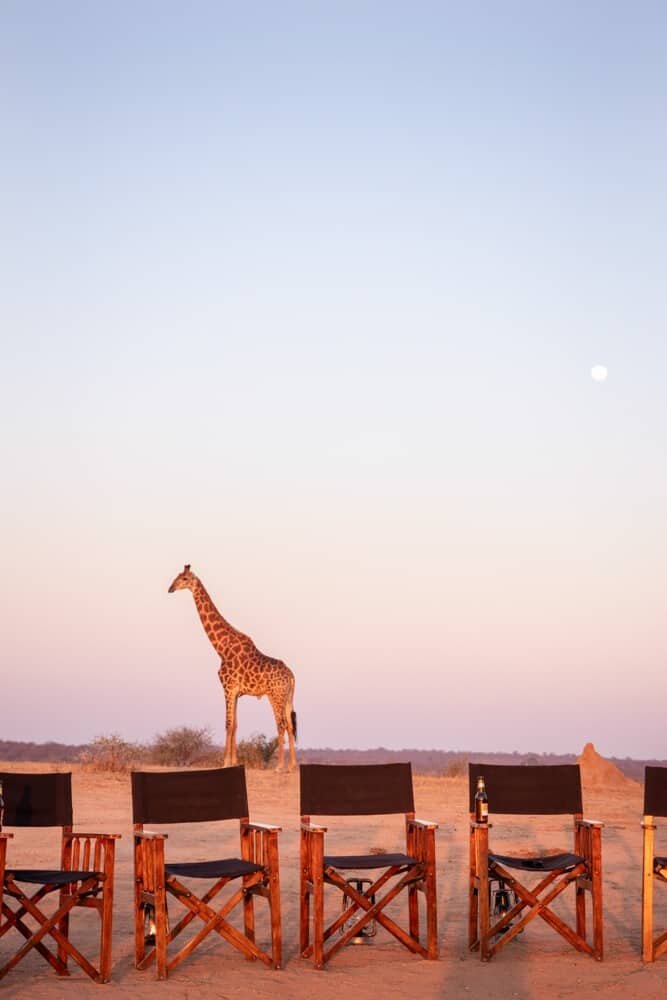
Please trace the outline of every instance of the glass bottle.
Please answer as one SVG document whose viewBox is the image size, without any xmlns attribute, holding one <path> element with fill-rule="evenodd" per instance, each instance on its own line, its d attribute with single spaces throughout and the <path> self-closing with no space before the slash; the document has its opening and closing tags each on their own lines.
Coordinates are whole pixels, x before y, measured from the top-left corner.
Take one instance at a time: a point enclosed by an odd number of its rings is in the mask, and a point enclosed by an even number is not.
<svg viewBox="0 0 667 1000">
<path fill-rule="evenodd" d="M 477 790 L 475 796 L 475 819 L 477 823 L 488 823 L 488 799 L 483 776 L 478 776 L 477 781 Z"/>
</svg>

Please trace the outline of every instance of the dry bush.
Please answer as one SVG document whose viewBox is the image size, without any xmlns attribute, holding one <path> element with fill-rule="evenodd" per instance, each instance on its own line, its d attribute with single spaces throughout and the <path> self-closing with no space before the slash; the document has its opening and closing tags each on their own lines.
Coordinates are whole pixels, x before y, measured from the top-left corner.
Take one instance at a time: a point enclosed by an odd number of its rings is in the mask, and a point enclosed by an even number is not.
<svg viewBox="0 0 667 1000">
<path fill-rule="evenodd" d="M 277 737 L 269 739 L 263 734 L 253 734 L 248 738 L 237 743 L 237 755 L 238 763 L 250 768 L 264 769 L 269 766 L 276 753 L 278 745 Z"/>
<path fill-rule="evenodd" d="M 196 728 L 184 726 L 167 730 L 163 733 L 156 736 L 149 750 L 151 760 L 157 764 L 177 766 L 188 766 L 200 758 L 206 757 L 215 752 L 216 748 L 213 743 L 210 727 Z"/>
<path fill-rule="evenodd" d="M 133 765 L 144 759 L 145 751 L 141 745 L 125 741 L 116 733 L 97 736 L 80 754 L 79 760 L 91 770 L 114 773 L 124 773 Z"/>
<path fill-rule="evenodd" d="M 442 777 L 453 778 L 467 777 L 468 772 L 468 759 L 465 757 L 459 757 L 451 760 L 442 772 Z"/>
</svg>

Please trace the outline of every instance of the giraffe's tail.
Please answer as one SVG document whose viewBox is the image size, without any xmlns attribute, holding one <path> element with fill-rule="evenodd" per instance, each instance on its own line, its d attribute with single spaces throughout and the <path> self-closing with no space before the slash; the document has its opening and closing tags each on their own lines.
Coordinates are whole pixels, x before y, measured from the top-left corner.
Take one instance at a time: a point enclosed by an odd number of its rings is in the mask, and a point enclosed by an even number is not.
<svg viewBox="0 0 667 1000">
<path fill-rule="evenodd" d="M 291 710 L 290 714 L 292 731 L 295 742 L 297 739 L 297 715 L 295 711 Z"/>
</svg>

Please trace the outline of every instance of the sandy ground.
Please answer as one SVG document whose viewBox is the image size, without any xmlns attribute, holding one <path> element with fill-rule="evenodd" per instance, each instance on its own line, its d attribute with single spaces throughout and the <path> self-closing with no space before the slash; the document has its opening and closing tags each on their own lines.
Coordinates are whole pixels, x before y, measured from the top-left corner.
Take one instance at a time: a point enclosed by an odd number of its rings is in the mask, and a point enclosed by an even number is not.
<svg viewBox="0 0 667 1000">
<path fill-rule="evenodd" d="M 597 771 L 586 785 L 586 816 L 606 822 L 603 838 L 605 933 L 605 960 L 599 963 L 574 951 L 539 919 L 487 965 L 466 948 L 467 808 L 464 779 L 415 777 L 417 815 L 440 822 L 437 838 L 440 960 L 431 963 L 411 955 L 381 929 L 372 944 L 344 948 L 323 972 L 298 957 L 298 776 L 248 771 L 251 818 L 282 825 L 280 842 L 283 912 L 284 968 L 277 972 L 246 961 L 219 938 L 210 938 L 163 983 L 157 983 L 151 970 L 141 973 L 133 967 L 131 832 L 129 777 L 99 774 L 74 768 L 75 817 L 78 828 L 121 833 L 117 864 L 112 984 L 95 986 L 75 967 L 70 979 L 59 979 L 34 951 L 0 985 L 0 997 L 64 998 L 109 995 L 140 998 L 158 996 L 186 998 L 301 997 L 339 998 L 348 995 L 364 1000 L 408 997 L 524 998 L 605 996 L 607 1000 L 664 997 L 667 991 L 667 958 L 645 967 L 640 960 L 640 879 L 642 790 L 638 784 Z M 491 840 L 497 850 L 510 848 L 569 849 L 572 837 L 567 821 L 548 818 L 537 822 L 521 817 L 495 823 Z M 337 835 L 330 833 L 327 851 L 400 850 L 404 842 L 400 818 L 382 817 L 369 822 L 356 817 L 339 822 Z M 238 827 L 232 823 L 221 825 L 199 824 L 189 830 L 170 828 L 170 856 L 193 860 L 237 854 Z M 17 831 L 10 856 L 14 864 L 48 865 L 57 862 L 57 833 L 48 831 Z M 77 911 L 72 919 L 75 941 L 94 951 L 97 930 L 95 914 Z M 658 889 L 658 919 L 667 927 L 667 892 Z M 266 940 L 265 906 L 258 900 L 258 937 Z M 6 956 L 19 936 L 12 934 L 0 939 L 0 956 Z M 565 917 L 571 910 L 570 899 L 558 908 Z M 24 765 L 6 765 L 6 769 L 29 770 Z M 336 909 L 341 897 L 330 889 Z M 403 918 L 403 902 L 394 913 Z"/>
</svg>

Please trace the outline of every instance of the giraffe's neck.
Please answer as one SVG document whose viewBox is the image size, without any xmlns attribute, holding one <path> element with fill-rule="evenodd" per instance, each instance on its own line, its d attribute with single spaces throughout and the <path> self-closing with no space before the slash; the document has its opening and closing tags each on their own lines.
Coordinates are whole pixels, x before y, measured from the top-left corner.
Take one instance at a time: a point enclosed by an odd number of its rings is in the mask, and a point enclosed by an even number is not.
<svg viewBox="0 0 667 1000">
<path fill-rule="evenodd" d="M 240 634 L 226 621 L 218 611 L 201 581 L 197 579 L 192 591 L 197 610 L 208 638 L 218 653 L 223 657 L 232 640 Z"/>
</svg>

